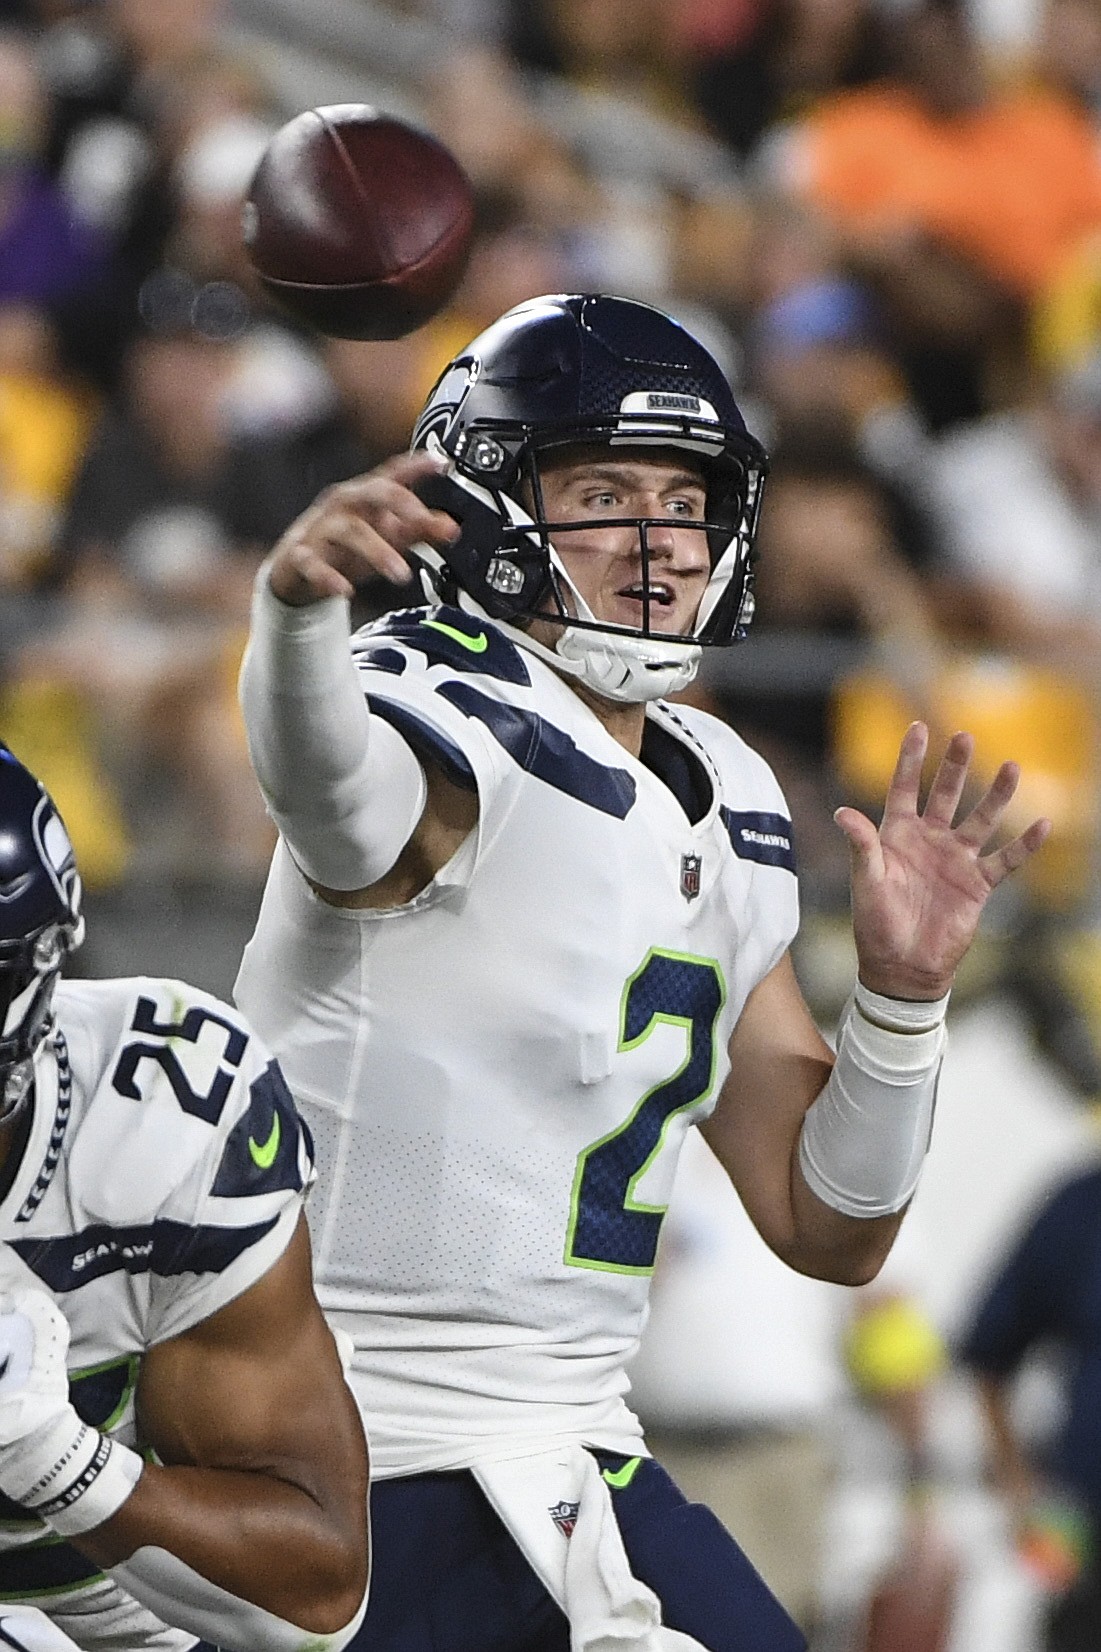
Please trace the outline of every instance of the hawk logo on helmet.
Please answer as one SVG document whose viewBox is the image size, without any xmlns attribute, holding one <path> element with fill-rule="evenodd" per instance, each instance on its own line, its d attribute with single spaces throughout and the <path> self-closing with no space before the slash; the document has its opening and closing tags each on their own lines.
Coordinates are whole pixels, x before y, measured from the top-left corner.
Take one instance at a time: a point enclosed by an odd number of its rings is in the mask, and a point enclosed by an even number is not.
<svg viewBox="0 0 1101 1652">
<path fill-rule="evenodd" d="M 81 889 L 73 848 L 66 829 L 51 802 L 44 796 L 34 818 L 33 830 L 44 868 L 50 877 L 61 900 L 70 907 L 78 907 Z"/>
</svg>

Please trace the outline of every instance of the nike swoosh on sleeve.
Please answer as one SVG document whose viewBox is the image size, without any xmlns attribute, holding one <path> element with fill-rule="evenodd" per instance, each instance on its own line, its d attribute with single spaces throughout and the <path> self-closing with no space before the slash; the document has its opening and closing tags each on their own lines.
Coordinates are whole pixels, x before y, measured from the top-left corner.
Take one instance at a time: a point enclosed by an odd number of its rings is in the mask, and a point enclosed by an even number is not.
<svg viewBox="0 0 1101 1652">
<path fill-rule="evenodd" d="M 250 1135 L 248 1139 L 248 1148 L 250 1156 L 257 1167 L 263 1170 L 270 1168 L 276 1157 L 280 1143 L 281 1129 L 279 1115 L 275 1114 L 270 1132 L 265 1142 L 260 1144 Z"/>
<path fill-rule="evenodd" d="M 434 629 L 451 639 L 468 651 L 477 654 L 485 652 L 488 646 L 488 639 L 484 632 L 471 635 L 440 621 L 426 619 L 420 622 L 424 627 Z"/>
</svg>

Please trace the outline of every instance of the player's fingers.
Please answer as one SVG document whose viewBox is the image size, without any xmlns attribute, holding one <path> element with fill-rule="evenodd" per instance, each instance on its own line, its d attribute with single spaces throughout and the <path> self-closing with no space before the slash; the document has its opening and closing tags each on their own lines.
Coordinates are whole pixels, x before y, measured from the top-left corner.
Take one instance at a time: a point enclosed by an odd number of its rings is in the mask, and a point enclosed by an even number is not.
<svg viewBox="0 0 1101 1652">
<path fill-rule="evenodd" d="M 856 859 L 873 869 L 882 863 L 879 835 L 874 823 L 859 811 L 848 806 L 843 806 L 835 811 L 833 818 L 848 840 L 851 851 Z"/>
<path fill-rule="evenodd" d="M 908 728 L 901 743 L 898 758 L 885 800 L 884 815 L 916 814 L 922 769 L 928 744 L 928 729 L 923 722 L 914 722 Z"/>
<path fill-rule="evenodd" d="M 411 570 L 400 549 L 403 536 L 393 524 L 377 528 L 356 514 L 350 512 L 339 515 L 331 514 L 318 524 L 312 538 L 324 558 L 354 585 L 377 573 L 395 583 L 404 584 L 411 578 Z"/>
<path fill-rule="evenodd" d="M 350 598 L 354 595 L 354 584 L 334 562 L 308 538 L 285 540 L 278 548 L 271 561 L 268 578 L 273 594 L 282 601 L 292 604 L 303 604 L 335 596 Z"/>
<path fill-rule="evenodd" d="M 959 731 L 951 737 L 939 764 L 926 801 L 923 817 L 927 823 L 945 827 L 951 826 L 965 787 L 974 747 L 973 737 Z"/>
<path fill-rule="evenodd" d="M 1020 776 L 1019 766 L 1012 762 L 1005 762 L 999 768 L 987 790 L 956 829 L 956 835 L 960 842 L 969 847 L 980 849 L 989 841 L 1017 790 Z"/>
<path fill-rule="evenodd" d="M 980 863 L 992 888 L 1022 865 L 1050 838 L 1052 822 L 1044 817 L 1031 824 L 1027 830 L 1001 848 L 982 858 Z"/>
<path fill-rule="evenodd" d="M 357 481 L 342 486 L 334 503 L 338 509 L 353 511 L 390 541 L 405 549 L 419 542 L 426 542 L 442 550 L 458 536 L 459 525 L 448 513 L 430 508 L 399 477 L 376 473 L 360 485 Z"/>
</svg>

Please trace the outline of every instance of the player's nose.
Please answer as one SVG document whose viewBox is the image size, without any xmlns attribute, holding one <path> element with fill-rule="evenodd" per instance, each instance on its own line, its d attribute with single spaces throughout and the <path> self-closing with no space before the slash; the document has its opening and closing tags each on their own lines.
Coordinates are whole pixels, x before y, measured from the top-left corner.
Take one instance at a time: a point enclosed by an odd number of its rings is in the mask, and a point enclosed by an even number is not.
<svg viewBox="0 0 1101 1652">
<path fill-rule="evenodd" d="M 707 548 L 704 535 L 699 530 L 667 522 L 649 524 L 646 530 L 646 544 L 649 560 L 673 565 L 679 572 L 692 573 L 704 567 L 707 562 Z"/>
<path fill-rule="evenodd" d="M 678 531 L 668 523 L 653 523 L 646 529 L 646 545 L 651 557 L 661 557 L 667 559 L 675 555 L 678 542 Z"/>
</svg>

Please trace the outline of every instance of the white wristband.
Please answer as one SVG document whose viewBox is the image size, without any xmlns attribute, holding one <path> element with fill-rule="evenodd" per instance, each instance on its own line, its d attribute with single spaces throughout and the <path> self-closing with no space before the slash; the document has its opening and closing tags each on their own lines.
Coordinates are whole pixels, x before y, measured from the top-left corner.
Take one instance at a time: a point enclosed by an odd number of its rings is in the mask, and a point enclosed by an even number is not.
<svg viewBox="0 0 1101 1652">
<path fill-rule="evenodd" d="M 806 1114 L 800 1134 L 799 1165 L 807 1185 L 824 1202 L 849 1217 L 869 1218 L 896 1213 L 908 1203 L 916 1188 L 931 1134 L 938 1078 L 946 1042 L 944 1020 L 948 997 L 922 1004 L 892 999 L 869 991 L 858 983 L 839 1029 L 836 1061 L 828 1082 Z"/>
<path fill-rule="evenodd" d="M 863 1019 L 879 1027 L 899 1033 L 914 1034 L 933 1030 L 944 1021 L 951 993 L 932 1001 L 901 1000 L 882 995 L 867 988 L 858 979 L 854 989 L 853 1000 Z"/>
<path fill-rule="evenodd" d="M 46 1521 L 59 1535 L 70 1537 L 95 1528 L 113 1515 L 132 1492 L 144 1466 L 137 1452 L 84 1423 L 70 1405 L 34 1444 L 33 1452 L 26 1453 L 22 1487 L 14 1481 L 20 1467 L 11 1448 L 5 1468 L 5 1487 L 23 1507 Z"/>
</svg>

